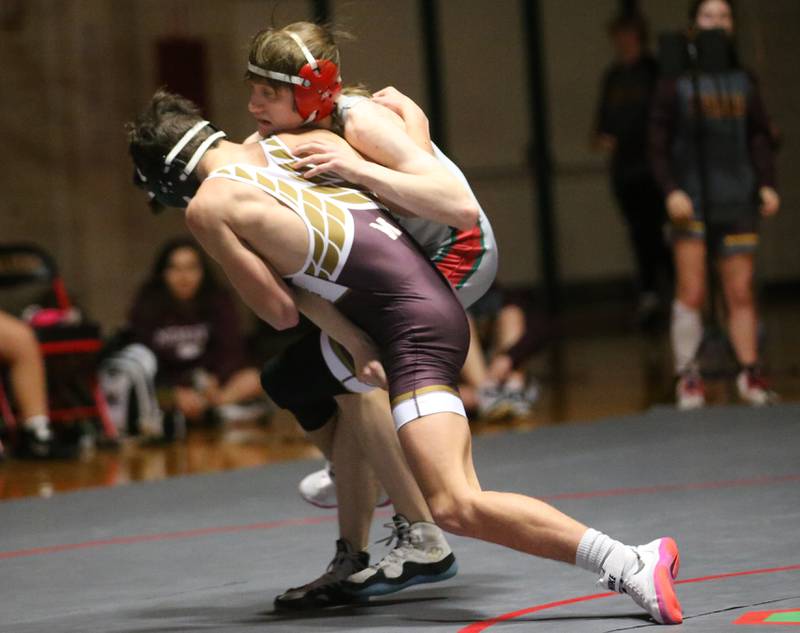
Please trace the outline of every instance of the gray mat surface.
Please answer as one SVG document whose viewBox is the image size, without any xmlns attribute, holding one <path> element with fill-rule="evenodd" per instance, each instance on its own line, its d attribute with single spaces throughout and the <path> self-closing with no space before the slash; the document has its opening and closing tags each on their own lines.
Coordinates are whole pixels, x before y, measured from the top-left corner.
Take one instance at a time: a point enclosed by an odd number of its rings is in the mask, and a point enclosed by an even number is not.
<svg viewBox="0 0 800 633">
<path fill-rule="evenodd" d="M 369 631 L 479 632 L 554 631 L 568 633 L 624 631 L 655 625 L 625 596 L 597 597 L 592 577 L 575 568 L 527 556 L 489 544 L 453 537 L 449 539 L 460 562 L 460 575 L 444 583 L 413 588 L 363 605 L 288 617 L 272 613 L 272 598 L 290 585 L 301 584 L 320 574 L 334 552 L 335 515 L 306 506 L 294 493 L 298 479 L 318 464 L 306 461 L 211 475 L 204 475 L 0 503 L 0 631 L 81 633 Z M 588 424 L 574 424 L 475 438 L 475 461 L 484 488 L 522 492 L 541 497 L 580 520 L 626 542 L 639 543 L 669 533 L 680 543 L 682 558 L 680 596 L 686 619 L 681 631 L 774 631 L 776 626 L 731 624 L 748 611 L 800 609 L 800 405 L 784 405 L 767 409 L 723 407 L 683 414 L 664 407 L 640 415 Z M 473 624 L 504 614 L 545 606 L 481 629 Z M 373 537 L 382 537 L 386 512 L 375 520 Z M 374 545 L 373 560 L 386 550 Z"/>
</svg>

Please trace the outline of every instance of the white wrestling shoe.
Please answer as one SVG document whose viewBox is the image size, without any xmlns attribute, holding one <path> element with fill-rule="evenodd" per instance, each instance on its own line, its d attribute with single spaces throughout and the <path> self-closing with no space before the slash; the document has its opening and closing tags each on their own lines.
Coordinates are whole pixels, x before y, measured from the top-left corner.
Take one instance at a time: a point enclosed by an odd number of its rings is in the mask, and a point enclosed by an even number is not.
<svg viewBox="0 0 800 633">
<path fill-rule="evenodd" d="M 393 531 L 386 541 L 390 542 L 396 537 L 395 547 L 379 562 L 355 573 L 342 583 L 343 590 L 359 598 L 390 594 L 417 584 L 440 582 L 456 575 L 458 567 L 455 557 L 440 528 L 432 523 L 424 522 L 409 523 L 405 517 L 398 514 L 393 517 L 393 523 L 384 524 Z"/>
<path fill-rule="evenodd" d="M 330 463 L 327 463 L 325 468 L 314 472 L 308 475 L 301 480 L 298 487 L 299 493 L 304 500 L 314 506 L 325 509 L 332 509 L 338 507 L 338 503 L 333 470 Z M 389 505 L 390 499 L 382 489 L 381 493 L 375 507 L 383 507 Z"/>
<path fill-rule="evenodd" d="M 617 578 L 615 570 L 609 569 L 597 583 L 610 590 L 629 595 L 637 604 L 645 610 L 660 624 L 680 624 L 683 620 L 682 609 L 674 590 L 673 580 L 678 576 L 680 560 L 678 546 L 672 538 L 664 537 L 643 545 L 632 547 L 638 559 L 636 568 L 625 574 L 618 574 L 622 578 Z"/>
<path fill-rule="evenodd" d="M 744 369 L 737 376 L 736 384 L 738 393 L 741 400 L 749 405 L 758 407 L 765 406 L 776 403 L 779 400 L 777 394 L 769 389 L 768 385 L 762 374 L 758 370 Z"/>
</svg>

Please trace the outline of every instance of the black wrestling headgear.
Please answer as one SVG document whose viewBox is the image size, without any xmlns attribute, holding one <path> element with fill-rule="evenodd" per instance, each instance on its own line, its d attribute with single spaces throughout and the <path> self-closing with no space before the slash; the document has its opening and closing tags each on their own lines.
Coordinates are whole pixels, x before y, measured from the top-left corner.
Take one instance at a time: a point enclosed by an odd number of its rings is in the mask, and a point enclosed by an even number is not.
<svg viewBox="0 0 800 633">
<path fill-rule="evenodd" d="M 162 159 L 159 163 L 155 164 L 141 153 L 132 149 L 131 152 L 135 166 L 133 179 L 135 185 L 147 191 L 153 210 L 157 212 L 166 207 L 185 208 L 200 186 L 200 182 L 194 171 L 201 158 L 214 142 L 227 135 L 208 121 L 199 122 L 189 129 Z M 205 127 L 209 127 L 214 131 L 197 148 L 187 162 L 178 156 L 189 142 Z"/>
</svg>

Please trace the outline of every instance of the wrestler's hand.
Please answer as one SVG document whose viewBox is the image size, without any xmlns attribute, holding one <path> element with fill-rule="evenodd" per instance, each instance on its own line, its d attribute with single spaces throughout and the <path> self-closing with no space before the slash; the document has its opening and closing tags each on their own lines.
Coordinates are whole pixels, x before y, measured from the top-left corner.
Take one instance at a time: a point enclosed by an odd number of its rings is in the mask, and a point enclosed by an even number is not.
<svg viewBox="0 0 800 633">
<path fill-rule="evenodd" d="M 354 151 L 341 145 L 319 141 L 300 144 L 294 148 L 294 154 L 301 158 L 292 165 L 295 170 L 302 170 L 308 167 L 303 173 L 304 177 L 309 179 L 324 173 L 332 173 L 346 181 L 358 184 L 363 171 L 364 160 L 359 157 Z"/>
<path fill-rule="evenodd" d="M 351 343 L 348 349 L 353 359 L 356 370 L 356 376 L 360 381 L 370 385 L 384 389 L 388 388 L 385 371 L 380 361 L 380 355 L 378 349 L 369 337 L 364 337 L 356 343 Z"/>
<path fill-rule="evenodd" d="M 666 206 L 670 219 L 674 222 L 685 222 L 691 219 L 693 215 L 693 204 L 691 198 L 683 191 L 678 189 L 670 193 L 666 200 Z"/>
<path fill-rule="evenodd" d="M 361 382 L 374 386 L 381 389 L 388 390 L 388 384 L 384 369 L 382 365 L 379 361 L 375 360 L 369 362 L 359 371 L 358 378 Z"/>
<path fill-rule="evenodd" d="M 415 102 L 392 86 L 388 86 L 372 94 L 372 100 L 397 114 L 406 121 L 413 117 L 421 118 L 427 120 L 425 113 Z"/>
<path fill-rule="evenodd" d="M 759 192 L 761 200 L 760 210 L 761 216 L 768 217 L 775 215 L 778 211 L 780 207 L 780 198 L 778 193 L 771 187 L 765 186 L 760 188 Z"/>
</svg>

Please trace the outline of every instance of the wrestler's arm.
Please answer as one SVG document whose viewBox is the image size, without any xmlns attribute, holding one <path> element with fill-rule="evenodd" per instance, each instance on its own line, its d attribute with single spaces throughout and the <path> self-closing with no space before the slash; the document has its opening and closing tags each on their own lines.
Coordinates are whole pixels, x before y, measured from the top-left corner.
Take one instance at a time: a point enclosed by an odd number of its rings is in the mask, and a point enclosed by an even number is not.
<svg viewBox="0 0 800 633">
<path fill-rule="evenodd" d="M 419 147 L 405 131 L 392 122 L 398 117 L 382 106 L 370 101 L 364 101 L 351 110 L 345 132 L 345 140 L 369 160 L 362 185 L 421 217 L 464 230 L 472 228 L 478 220 L 479 208 L 470 191 L 440 162 L 430 153 Z"/>
<path fill-rule="evenodd" d="M 386 378 L 384 370 L 381 364 L 379 351 L 369 335 L 351 322 L 348 318 L 343 315 L 334 304 L 313 293 L 301 288 L 295 287 L 293 291 L 298 309 L 321 330 L 345 347 L 353 358 L 357 373 L 357 377 L 360 381 L 382 388 L 386 388 Z"/>
<path fill-rule="evenodd" d="M 188 226 L 208 254 L 219 263 L 234 287 L 248 306 L 262 319 L 278 330 L 290 328 L 298 323 L 298 310 L 330 336 L 342 344 L 353 357 L 359 380 L 385 388 L 386 381 L 377 350 L 369 335 L 353 324 L 331 303 L 300 288 L 290 289 L 269 263 L 251 249 L 227 224 L 218 209 L 250 203 L 241 200 L 233 201 L 215 183 L 209 182 L 202 193 L 195 196 L 187 210 L 186 218 Z"/>
<path fill-rule="evenodd" d="M 186 220 L 189 229 L 207 253 L 220 264 L 231 283 L 245 302 L 257 316 L 278 330 L 288 329 L 298 324 L 299 316 L 291 291 L 271 266 L 245 244 L 226 223 L 218 210 L 225 199 L 207 188 L 203 195 L 196 195 L 187 209 Z"/>
<path fill-rule="evenodd" d="M 435 158 L 416 145 L 401 126 L 397 125 L 399 117 L 385 108 L 365 99 L 350 110 L 344 139 L 367 160 L 356 161 L 339 146 L 327 141 L 313 141 L 298 145 L 293 152 L 304 158 L 297 163 L 298 168 L 314 165 L 308 172 L 309 178 L 329 170 L 374 192 L 389 203 L 406 209 L 421 217 L 464 230 L 474 227 L 479 213 L 477 202 L 464 185 Z"/>
<path fill-rule="evenodd" d="M 426 115 L 416 102 L 392 86 L 388 86 L 374 93 L 372 97 L 372 101 L 390 110 L 399 116 L 407 134 L 415 144 L 427 153 L 433 155 L 433 146 L 430 136 L 429 121 Z"/>
</svg>

